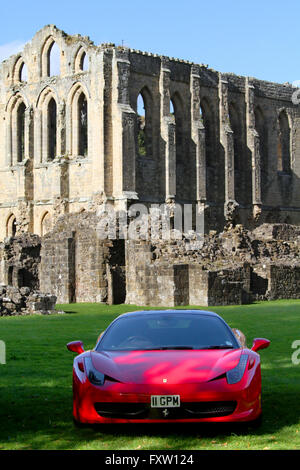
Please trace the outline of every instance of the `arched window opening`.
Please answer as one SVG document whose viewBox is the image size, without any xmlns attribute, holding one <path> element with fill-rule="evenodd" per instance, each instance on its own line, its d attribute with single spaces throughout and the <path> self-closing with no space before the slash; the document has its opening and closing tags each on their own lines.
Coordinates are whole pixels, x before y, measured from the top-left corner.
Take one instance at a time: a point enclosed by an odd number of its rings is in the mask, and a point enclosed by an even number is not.
<svg viewBox="0 0 300 470">
<path fill-rule="evenodd" d="M 6 228 L 6 233 L 7 237 L 13 237 L 16 235 L 16 231 L 17 225 L 16 218 L 13 214 L 8 218 Z"/>
<path fill-rule="evenodd" d="M 89 62 L 87 54 L 84 52 L 83 52 L 80 58 L 80 60 L 79 67 L 81 71 L 88 71 L 89 67 Z"/>
<path fill-rule="evenodd" d="M 23 62 L 20 68 L 19 73 L 19 81 L 22 82 L 27 82 L 28 78 L 28 70 L 26 64 Z"/>
<path fill-rule="evenodd" d="M 17 161 L 21 163 L 24 159 L 25 155 L 25 112 L 26 108 L 24 103 L 22 102 L 21 102 L 18 107 L 17 112 Z"/>
<path fill-rule="evenodd" d="M 88 109 L 87 100 L 85 95 L 82 91 L 78 99 L 78 149 L 79 155 L 83 156 L 87 156 L 88 152 Z"/>
<path fill-rule="evenodd" d="M 52 160 L 56 157 L 57 147 L 57 108 L 56 101 L 52 97 L 48 103 L 47 116 L 48 138 L 48 160 Z"/>
<path fill-rule="evenodd" d="M 170 113 L 171 115 L 175 115 L 174 106 L 172 100 L 170 100 Z"/>
<path fill-rule="evenodd" d="M 278 121 L 279 126 L 278 145 L 278 171 L 284 173 L 289 174 L 291 169 L 290 143 L 290 128 L 289 124 L 288 117 L 285 111 L 282 111 L 279 116 Z"/>
<path fill-rule="evenodd" d="M 138 154 L 141 156 L 146 156 L 147 152 L 146 147 L 146 137 L 145 126 L 146 122 L 145 117 L 145 109 L 144 100 L 141 94 L 139 94 L 137 101 L 137 142 Z"/>
<path fill-rule="evenodd" d="M 48 211 L 43 216 L 41 222 L 41 236 L 43 236 L 49 232 L 52 228 L 52 221 L 51 216 Z"/>
<path fill-rule="evenodd" d="M 47 61 L 47 76 L 51 77 L 52 76 L 56 76 L 60 75 L 60 57 L 61 55 L 59 46 L 57 45 L 55 41 L 50 45 L 50 46 L 48 50 Z"/>
<path fill-rule="evenodd" d="M 153 158 L 153 146 L 152 123 L 152 96 L 150 92 L 146 86 L 140 92 L 137 98 L 136 106 L 137 114 L 137 129 L 136 133 L 137 147 L 137 154 L 141 157 Z"/>
</svg>

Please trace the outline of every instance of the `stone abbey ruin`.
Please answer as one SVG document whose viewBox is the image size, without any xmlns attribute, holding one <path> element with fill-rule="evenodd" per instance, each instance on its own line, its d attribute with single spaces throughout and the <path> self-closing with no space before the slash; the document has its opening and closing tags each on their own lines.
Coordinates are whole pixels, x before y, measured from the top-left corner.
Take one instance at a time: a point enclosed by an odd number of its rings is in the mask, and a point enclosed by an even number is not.
<svg viewBox="0 0 300 470">
<path fill-rule="evenodd" d="M 68 35 L 51 24 L 38 31 L 22 52 L 7 59 L 0 66 L 0 285 L 0 314 L 53 310 L 55 302 L 102 302 L 160 306 L 237 304 L 259 299 L 298 298 L 300 290 L 300 108 L 291 100 L 295 89 L 289 84 L 280 84 L 214 71 L 205 66 L 109 44 L 95 45 L 86 37 Z M 169 209 L 170 237 L 148 237 L 147 233 L 137 239 L 122 237 L 98 237 L 99 209 L 112 209 L 130 223 L 130 209 L 137 204 L 149 210 L 161 206 Z M 174 210 L 179 207 L 190 207 L 192 225 L 179 236 L 174 227 Z"/>
</svg>

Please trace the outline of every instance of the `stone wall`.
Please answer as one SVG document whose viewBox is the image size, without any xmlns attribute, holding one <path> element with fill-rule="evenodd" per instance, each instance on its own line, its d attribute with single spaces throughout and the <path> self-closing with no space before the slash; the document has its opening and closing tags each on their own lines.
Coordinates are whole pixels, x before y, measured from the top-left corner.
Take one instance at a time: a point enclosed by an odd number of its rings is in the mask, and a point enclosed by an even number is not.
<svg viewBox="0 0 300 470">
<path fill-rule="evenodd" d="M 40 282 L 41 290 L 53 292 L 57 297 L 58 303 L 81 302 L 97 302 L 120 303 L 124 302 L 125 276 L 125 255 L 119 242 L 111 240 L 100 240 L 97 234 L 97 224 L 99 220 L 94 213 L 85 212 L 78 214 L 71 214 L 58 220 L 55 229 L 44 236 L 42 242 L 40 272 Z"/>
<path fill-rule="evenodd" d="M 31 291 L 29 287 L 23 287 L 19 288 L 11 286 L 2 286 L 0 288 L 0 316 L 26 315 L 35 314 L 41 314 L 45 315 L 54 313 L 58 313 L 55 309 L 56 301 L 56 296 L 48 294 L 43 294 L 40 292 Z"/>
<path fill-rule="evenodd" d="M 36 291 L 53 294 L 59 303 L 80 302 L 102 302 L 110 304 L 122 303 L 171 307 L 179 305 L 230 305 L 246 303 L 256 300 L 283 298 L 298 298 L 300 294 L 300 258 L 299 227 L 284 224 L 264 225 L 253 231 L 246 230 L 243 226 L 229 227 L 221 233 L 212 232 L 201 240 L 194 239 L 193 233 L 189 238 L 162 240 L 131 240 L 100 238 L 98 225 L 101 220 L 94 211 L 61 216 L 54 229 L 42 237 L 26 234 L 5 240 L 0 247 L 1 282 L 4 289 L 9 289 L 8 300 L 3 299 L 3 311 L 12 309 L 11 296 L 15 305 L 15 311 L 20 312 L 38 309 L 39 301 L 30 297 L 39 295 L 46 299 L 45 295 Z M 25 305 L 24 294 L 30 294 L 29 302 L 36 302 L 36 307 Z M 171 230 L 172 235 L 179 234 Z"/>
<path fill-rule="evenodd" d="M 176 250 L 177 246 L 173 244 L 173 256 L 169 253 L 169 262 L 152 257 L 158 248 L 144 241 L 135 242 L 131 241 L 126 244 L 127 255 L 126 259 L 127 275 L 127 290 L 126 303 L 141 305 L 166 306 L 187 305 L 226 305 L 247 303 L 251 300 L 250 287 L 250 278 L 251 274 L 250 265 L 245 263 L 241 266 L 236 265 L 233 269 L 208 270 L 205 265 L 186 257 L 187 264 L 183 264 L 183 249 Z"/>
<path fill-rule="evenodd" d="M 300 295 L 300 266 L 273 265 L 269 266 L 269 281 L 268 288 L 267 297 L 272 300 L 277 299 L 298 299 Z"/>
<path fill-rule="evenodd" d="M 192 204 L 195 211 L 200 205 L 204 211 L 203 229 L 207 234 L 211 230 L 221 231 L 228 222 L 240 223 L 251 229 L 265 222 L 300 224 L 300 110 L 292 101 L 293 88 L 288 84 L 277 84 L 232 74 L 222 74 L 203 65 L 109 44 L 96 45 L 87 37 L 69 35 L 51 24 L 38 31 L 22 52 L 9 58 L 0 65 L 0 168 L 2 176 L 0 183 L 0 238 L 28 232 L 44 235 L 53 228 L 60 215 L 93 209 L 107 198 L 117 209 L 127 209 L 135 200 L 147 204 L 167 201 Z M 55 43 L 60 50 L 60 70 L 54 73 L 51 68 L 51 48 Z M 139 98 L 143 102 L 144 116 L 138 106 Z M 138 144 L 143 134 L 144 146 Z M 27 67 L 27 78 L 22 72 Z"/>
<path fill-rule="evenodd" d="M 31 291 L 39 289 L 39 272 L 40 258 L 41 240 L 39 236 L 27 233 L 20 236 L 5 239 L 5 241 L 0 244 L 0 256 L 1 276 L 0 283 L 13 286 L 17 288 L 26 287 L 30 288 Z"/>
<path fill-rule="evenodd" d="M 284 224 L 264 225 L 260 230 L 248 231 L 242 226 L 232 227 L 219 234 L 213 233 L 201 242 L 184 239 L 177 241 L 126 241 L 127 292 L 126 302 L 139 305 L 171 306 L 180 305 L 230 305 L 248 303 L 254 300 L 263 300 L 281 298 L 298 298 L 300 294 L 300 285 L 298 278 L 300 270 L 298 228 Z M 270 237 L 273 233 L 276 238 Z"/>
</svg>

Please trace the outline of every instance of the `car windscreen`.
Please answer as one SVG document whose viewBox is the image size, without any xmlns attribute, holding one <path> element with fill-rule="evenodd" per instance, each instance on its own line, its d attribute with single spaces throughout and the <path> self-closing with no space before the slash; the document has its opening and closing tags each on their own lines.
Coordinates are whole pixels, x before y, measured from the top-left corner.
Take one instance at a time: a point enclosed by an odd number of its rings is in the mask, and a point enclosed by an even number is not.
<svg viewBox="0 0 300 470">
<path fill-rule="evenodd" d="M 227 349 L 240 348 L 231 330 L 228 326 L 221 318 L 204 314 L 200 315 L 191 314 L 152 315 L 143 314 L 134 316 L 121 317 L 111 324 L 102 337 L 95 350 L 152 350 L 175 349 Z"/>
</svg>

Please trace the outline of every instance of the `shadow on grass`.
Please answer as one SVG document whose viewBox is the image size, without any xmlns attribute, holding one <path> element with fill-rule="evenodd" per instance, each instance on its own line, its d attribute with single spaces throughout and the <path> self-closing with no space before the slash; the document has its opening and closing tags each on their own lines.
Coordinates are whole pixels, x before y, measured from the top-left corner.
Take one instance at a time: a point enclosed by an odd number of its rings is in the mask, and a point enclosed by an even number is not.
<svg viewBox="0 0 300 470">
<path fill-rule="evenodd" d="M 240 424 L 232 423 L 209 423 L 121 424 L 90 425 L 76 426 L 72 421 L 71 400 L 70 393 L 63 393 L 55 397 L 44 389 L 33 388 L 27 390 L 21 401 L 17 398 L 9 402 L 4 403 L 0 401 L 1 408 L 0 419 L 6 425 L 2 427 L 0 434 L 0 448 L 43 449 L 59 449 L 94 448 L 108 449 L 136 448 L 136 442 L 145 441 L 142 448 L 150 450 L 171 448 L 175 450 L 193 449 L 197 448 L 200 441 L 216 439 L 220 443 L 224 442 L 231 438 L 237 438 L 236 444 L 243 445 L 237 440 L 243 436 L 257 436 L 257 438 L 269 435 L 280 434 L 281 429 L 285 426 L 291 426 L 299 423 L 300 407 L 295 393 L 275 392 L 270 399 L 266 399 L 262 424 L 259 428 L 247 423 Z"/>
<path fill-rule="evenodd" d="M 5 387 L 2 382 L 0 401 L 0 422 L 4 424 L 0 428 L 0 449 L 10 448 L 31 449 L 56 449 L 97 448 L 106 450 L 127 448 L 128 449 L 137 449 L 137 442 L 143 442 L 142 449 L 157 450 L 169 448 L 174 450 L 195 449 L 199 448 L 200 442 L 210 448 L 209 442 L 218 442 L 220 446 L 228 440 L 234 441 L 235 445 L 243 446 L 248 438 L 256 439 L 257 444 L 273 435 L 288 448 L 290 435 L 295 434 L 299 426 L 300 412 L 300 404 L 298 397 L 299 384 L 295 379 L 294 373 L 284 368 L 269 368 L 263 372 L 263 419 L 259 428 L 249 423 L 185 423 L 115 424 L 74 426 L 72 416 L 72 393 L 70 375 L 67 380 L 64 376 L 51 380 L 51 385 L 41 385 L 47 380 L 47 374 L 43 377 L 39 371 L 35 371 L 26 385 L 11 384 Z M 281 438 L 281 431 L 286 427 L 292 429 Z"/>
</svg>

